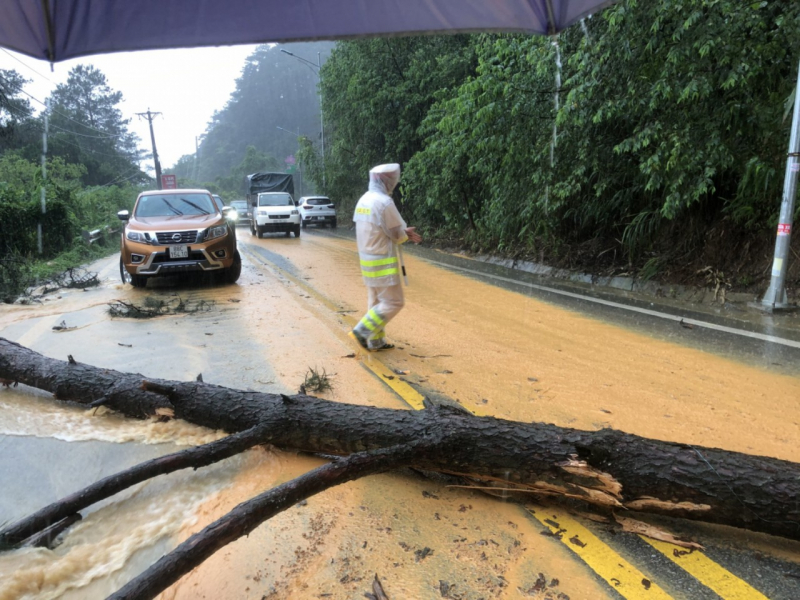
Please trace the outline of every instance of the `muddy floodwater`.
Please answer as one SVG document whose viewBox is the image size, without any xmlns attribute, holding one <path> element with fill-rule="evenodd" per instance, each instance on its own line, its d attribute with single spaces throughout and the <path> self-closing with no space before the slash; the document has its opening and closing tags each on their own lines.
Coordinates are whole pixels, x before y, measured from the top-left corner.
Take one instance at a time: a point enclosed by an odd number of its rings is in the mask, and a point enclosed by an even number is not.
<svg viewBox="0 0 800 600">
<path fill-rule="evenodd" d="M 265 392 L 295 394 L 311 370 L 328 375 L 334 389 L 318 395 L 334 401 L 409 410 L 409 406 L 366 367 L 364 361 L 379 360 L 430 399 L 459 403 L 477 414 L 591 430 L 609 427 L 652 438 L 720 448 L 800 462 L 800 370 L 774 370 L 629 329 L 449 271 L 407 253 L 406 307 L 386 330 L 398 349 L 372 356 L 359 353 L 346 334 L 364 310 L 366 297 L 352 240 L 313 233 L 297 239 L 273 236 L 258 240 L 240 232 L 244 269 L 239 283 L 231 286 L 162 283 L 140 290 L 118 283 L 116 255 L 91 266 L 104 282 L 98 289 L 60 291 L 33 305 L 0 305 L 0 335 L 49 356 L 166 379 L 193 380 Z M 365 478 L 321 493 L 265 522 L 250 535 L 227 546 L 159 596 L 165 599 L 356 599 L 371 591 L 376 573 L 391 600 L 523 598 L 607 599 L 617 595 L 521 506 L 403 472 Z M 55 549 L 23 549 L 0 554 L 0 600 L 23 598 L 103 599 L 186 538 L 248 498 L 323 464 L 320 458 L 260 447 L 208 468 L 156 478 L 91 508 Z M 3 475 L 0 522 L 12 521 L 98 479 L 152 457 L 221 438 L 226 434 L 177 421 L 131 421 L 104 409 L 90 410 L 61 404 L 41 392 L 22 386 L 0 389 L 0 471 Z M 729 547 L 746 549 L 800 566 L 800 543 L 699 525 L 697 533 Z M 110 317 L 107 306 L 116 300 L 141 303 L 148 297 L 206 302 L 199 312 L 139 320 Z"/>
</svg>

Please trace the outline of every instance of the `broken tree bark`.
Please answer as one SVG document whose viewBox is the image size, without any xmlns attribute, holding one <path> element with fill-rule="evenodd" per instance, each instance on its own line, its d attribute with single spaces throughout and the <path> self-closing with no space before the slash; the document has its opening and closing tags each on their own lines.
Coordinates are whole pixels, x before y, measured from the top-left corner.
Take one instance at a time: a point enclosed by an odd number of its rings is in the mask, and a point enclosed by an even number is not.
<svg viewBox="0 0 800 600">
<path fill-rule="evenodd" d="M 234 390 L 204 383 L 147 380 L 142 376 L 50 359 L 0 337 L 0 377 L 52 392 L 56 398 L 88 405 L 103 397 L 105 406 L 134 417 L 153 416 L 158 408 L 173 409 L 175 416 L 197 424 L 234 433 L 260 426 L 264 434 L 261 442 L 300 451 L 344 455 L 401 445 L 427 436 L 448 434 L 448 450 L 411 456 L 405 466 L 466 476 L 485 485 L 574 498 L 593 504 L 730 525 L 800 540 L 800 465 L 782 460 L 647 439 L 611 430 L 588 432 L 537 423 L 530 424 L 476 416 L 443 408 L 420 411 L 393 410 L 336 403 L 302 395 L 292 397 Z"/>
</svg>

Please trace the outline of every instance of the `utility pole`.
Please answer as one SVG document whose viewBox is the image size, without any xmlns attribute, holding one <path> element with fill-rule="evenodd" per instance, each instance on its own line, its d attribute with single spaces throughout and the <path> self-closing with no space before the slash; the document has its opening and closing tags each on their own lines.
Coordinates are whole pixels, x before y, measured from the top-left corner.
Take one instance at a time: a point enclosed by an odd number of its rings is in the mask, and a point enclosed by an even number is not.
<svg viewBox="0 0 800 600">
<path fill-rule="evenodd" d="M 156 177 L 157 189 L 162 190 L 161 173 L 161 166 L 158 157 L 152 122 L 155 116 L 162 114 L 157 112 L 153 113 L 148 107 L 147 113 L 135 113 L 141 118 L 145 118 L 148 120 L 149 124 L 155 167 Z"/>
<path fill-rule="evenodd" d="M 196 152 L 195 150 L 194 164 L 192 180 L 196 182 L 198 174 L 198 163 L 199 145 L 199 141 L 197 136 L 195 136 Z"/>
<path fill-rule="evenodd" d="M 789 304 L 785 287 L 785 283 L 788 266 L 795 198 L 797 191 L 797 182 L 800 169 L 800 69 L 799 67 L 789 147 L 787 156 L 783 196 L 782 200 L 773 261 L 770 286 L 760 304 L 754 306 L 766 312 L 787 311 L 797 309 L 796 305 Z"/>
<path fill-rule="evenodd" d="M 41 211 L 42 215 L 46 215 L 46 165 L 47 143 L 49 125 L 50 99 L 48 98 L 46 102 L 46 108 L 44 114 L 43 146 L 41 159 L 42 173 L 42 184 L 40 197 L 41 199 Z M 38 223 L 37 230 L 37 247 L 39 255 L 43 253 L 43 233 L 42 220 Z"/>
<path fill-rule="evenodd" d="M 311 68 L 317 77 L 318 81 L 318 88 L 320 115 L 321 152 L 322 156 L 322 168 L 323 190 L 324 192 L 325 184 L 325 145 L 324 122 L 321 83 L 321 53 L 318 51 L 318 60 L 317 65 L 310 61 L 284 49 L 281 49 L 280 51 L 302 62 Z"/>
</svg>

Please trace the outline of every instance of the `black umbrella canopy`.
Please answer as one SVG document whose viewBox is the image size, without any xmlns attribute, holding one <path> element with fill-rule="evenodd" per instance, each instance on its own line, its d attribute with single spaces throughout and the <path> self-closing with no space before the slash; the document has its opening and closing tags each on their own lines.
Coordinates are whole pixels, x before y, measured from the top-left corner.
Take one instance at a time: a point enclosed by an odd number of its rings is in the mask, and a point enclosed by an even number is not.
<svg viewBox="0 0 800 600">
<path fill-rule="evenodd" d="M 138 50 L 354 38 L 376 36 L 481 32 L 515 32 L 533 34 L 554 34 L 616 0 L 206 0 L 3 0 L 0 10 L 0 46 L 40 59 L 55 62 L 96 54 Z"/>
</svg>

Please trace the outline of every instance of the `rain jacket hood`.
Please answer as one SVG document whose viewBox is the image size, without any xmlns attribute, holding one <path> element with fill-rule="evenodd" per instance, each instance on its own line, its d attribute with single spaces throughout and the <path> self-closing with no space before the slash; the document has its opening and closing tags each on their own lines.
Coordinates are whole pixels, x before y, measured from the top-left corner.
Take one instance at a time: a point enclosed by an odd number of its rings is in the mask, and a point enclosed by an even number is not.
<svg viewBox="0 0 800 600">
<path fill-rule="evenodd" d="M 396 163 L 392 163 L 375 166 L 369 172 L 369 183 L 368 187 L 369 191 L 377 192 L 390 196 L 398 183 L 400 179 L 401 171 L 400 165 Z"/>
</svg>

